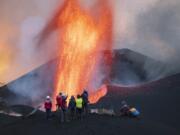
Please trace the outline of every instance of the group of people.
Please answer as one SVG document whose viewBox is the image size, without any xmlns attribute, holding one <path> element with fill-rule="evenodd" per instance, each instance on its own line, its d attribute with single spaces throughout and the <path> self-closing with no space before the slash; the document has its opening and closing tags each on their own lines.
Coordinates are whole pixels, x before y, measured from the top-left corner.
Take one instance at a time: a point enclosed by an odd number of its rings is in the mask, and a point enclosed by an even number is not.
<svg viewBox="0 0 180 135">
<path fill-rule="evenodd" d="M 140 113 L 135 107 L 131 107 L 125 102 L 127 101 L 123 101 L 121 102 L 120 115 L 122 116 L 135 117 L 139 117 Z"/>
<path fill-rule="evenodd" d="M 73 96 L 70 97 L 68 105 L 67 104 L 67 100 L 68 96 L 60 92 L 56 97 L 56 106 L 58 113 L 59 111 L 60 117 L 60 122 L 69 121 L 70 119 L 72 120 L 76 118 L 81 119 L 82 119 L 83 114 L 87 114 L 88 112 L 88 104 L 89 102 L 88 97 L 88 93 L 85 89 L 84 91 L 81 95 L 77 95 L 77 98 L 76 98 Z M 50 96 L 48 96 L 47 95 L 46 100 L 44 104 L 44 107 L 46 111 L 46 118 L 49 119 L 51 118 L 52 102 Z"/>
</svg>

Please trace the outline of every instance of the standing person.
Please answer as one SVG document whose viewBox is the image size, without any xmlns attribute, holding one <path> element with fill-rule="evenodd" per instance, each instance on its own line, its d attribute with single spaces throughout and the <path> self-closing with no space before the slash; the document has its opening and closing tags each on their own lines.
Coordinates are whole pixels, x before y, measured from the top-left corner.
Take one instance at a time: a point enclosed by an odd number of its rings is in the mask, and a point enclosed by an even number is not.
<svg viewBox="0 0 180 135">
<path fill-rule="evenodd" d="M 88 113 L 88 109 L 89 99 L 89 95 L 87 91 L 85 89 L 83 93 L 82 92 L 83 105 L 83 111 L 86 116 Z"/>
<path fill-rule="evenodd" d="M 46 111 L 46 118 L 48 121 L 51 116 L 52 102 L 49 95 L 48 97 L 47 95 L 46 100 L 44 104 L 44 107 Z"/>
<path fill-rule="evenodd" d="M 69 108 L 71 120 L 73 120 L 75 118 L 76 104 L 75 97 L 73 96 L 72 95 L 69 101 L 68 110 Z"/>
<path fill-rule="evenodd" d="M 57 95 L 56 100 L 56 105 L 57 109 L 59 109 L 60 111 L 62 104 L 62 93 L 61 92 Z"/>
<path fill-rule="evenodd" d="M 61 112 L 61 122 L 68 121 L 67 114 L 67 97 L 69 96 L 63 95 L 62 94 L 62 99 Z"/>
<path fill-rule="evenodd" d="M 62 93 L 60 92 L 56 97 L 56 108 L 59 113 L 60 119 L 59 117 L 61 123 L 62 111 Z"/>
<path fill-rule="evenodd" d="M 81 96 L 79 95 L 77 95 L 76 104 L 77 117 L 78 119 L 82 119 L 82 114 L 83 104 L 83 100 Z"/>
</svg>

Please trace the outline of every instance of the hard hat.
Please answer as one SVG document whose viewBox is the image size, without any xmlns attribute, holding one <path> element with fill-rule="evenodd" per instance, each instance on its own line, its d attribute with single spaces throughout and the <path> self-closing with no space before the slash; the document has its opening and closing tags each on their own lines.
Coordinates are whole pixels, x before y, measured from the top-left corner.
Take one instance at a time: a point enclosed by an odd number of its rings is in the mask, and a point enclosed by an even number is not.
<svg viewBox="0 0 180 135">
<path fill-rule="evenodd" d="M 46 96 L 46 99 L 50 99 L 50 96 Z"/>
</svg>

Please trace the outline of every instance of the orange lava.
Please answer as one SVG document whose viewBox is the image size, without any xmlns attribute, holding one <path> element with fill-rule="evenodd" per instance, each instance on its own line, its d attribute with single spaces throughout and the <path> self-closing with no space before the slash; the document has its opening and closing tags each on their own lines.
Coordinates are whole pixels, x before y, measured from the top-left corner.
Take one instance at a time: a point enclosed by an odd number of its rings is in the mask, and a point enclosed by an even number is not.
<svg viewBox="0 0 180 135">
<path fill-rule="evenodd" d="M 68 96 L 80 94 L 87 88 L 88 84 L 92 81 L 92 77 L 94 70 L 96 70 L 99 57 L 99 53 L 104 49 L 111 50 L 112 44 L 112 16 L 111 9 L 106 1 L 107 0 L 100 0 L 98 4 L 94 7 L 93 11 L 89 12 L 88 10 L 83 9 L 77 0 L 66 0 L 60 10 L 58 17 L 59 46 L 59 56 L 56 80 L 55 85 L 54 100 L 56 95 L 60 92 L 67 94 Z M 90 96 L 90 102 L 94 103 L 101 97 L 105 95 L 106 91 L 108 90 L 104 87 L 96 92 L 92 92 L 88 89 Z"/>
<path fill-rule="evenodd" d="M 106 85 L 102 85 L 99 89 L 94 92 L 95 93 L 92 92 L 89 98 L 90 103 L 92 103 L 92 104 L 97 102 L 99 99 L 107 94 L 107 86 Z"/>
</svg>

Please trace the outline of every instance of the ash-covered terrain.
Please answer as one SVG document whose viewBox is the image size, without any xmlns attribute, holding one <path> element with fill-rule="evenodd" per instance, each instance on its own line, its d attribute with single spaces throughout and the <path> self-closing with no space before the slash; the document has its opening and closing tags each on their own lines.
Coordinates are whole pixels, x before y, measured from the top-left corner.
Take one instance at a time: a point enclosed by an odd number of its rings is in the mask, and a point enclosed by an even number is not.
<svg viewBox="0 0 180 135">
<path fill-rule="evenodd" d="M 114 134 L 115 135 L 120 134 L 127 135 L 134 134 L 145 135 L 143 134 L 152 135 L 160 134 L 167 135 L 179 135 L 180 133 L 179 120 L 180 122 L 180 107 L 178 103 L 180 99 L 179 94 L 180 82 L 180 75 L 178 74 L 173 76 L 139 86 L 134 87 L 108 86 L 108 92 L 106 96 L 102 98 L 99 102 L 91 106 L 91 108 L 100 108 L 115 109 L 116 113 L 120 107 L 120 102 L 125 99 L 131 106 L 135 106 L 137 108 L 141 111 L 141 119 L 125 118 L 117 116 L 99 115 L 90 114 L 82 120 L 74 120 L 70 122 L 62 124 L 58 123 L 58 114 L 55 115 L 52 120 L 48 121 L 45 118 L 45 113 L 38 111 L 30 117 L 14 117 L 3 114 L 0 114 L 0 133 L 3 134 L 9 135 L 13 134 L 18 135 L 25 134 L 29 135 L 34 134 L 34 135 L 43 134 L 45 135 L 54 134 L 81 135 L 87 134 L 88 135 L 97 135 L 101 134 L 106 135 Z M 25 115 L 32 111 L 33 108 L 26 106 L 17 105 L 9 107 L 16 112 Z"/>
</svg>

